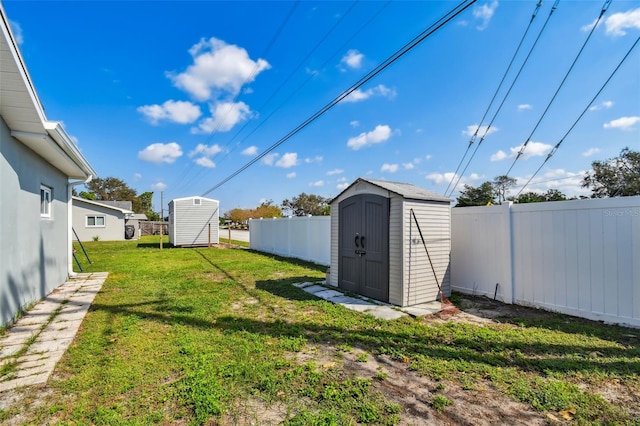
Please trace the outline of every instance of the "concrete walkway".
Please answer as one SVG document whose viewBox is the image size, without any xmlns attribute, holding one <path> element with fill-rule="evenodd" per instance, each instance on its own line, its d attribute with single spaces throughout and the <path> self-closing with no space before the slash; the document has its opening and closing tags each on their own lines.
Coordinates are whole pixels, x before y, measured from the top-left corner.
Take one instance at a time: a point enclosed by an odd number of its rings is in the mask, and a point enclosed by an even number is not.
<svg viewBox="0 0 640 426">
<path fill-rule="evenodd" d="M 389 320 L 396 319 L 408 315 L 415 317 L 430 315 L 440 312 L 442 308 L 440 302 L 436 301 L 402 308 L 380 302 L 376 302 L 356 297 L 347 296 L 338 289 L 334 287 L 326 286 L 324 281 L 315 283 L 307 282 L 294 284 L 294 286 L 300 288 L 306 292 L 333 303 L 340 304 L 349 309 L 373 315 L 374 317 Z"/>
<path fill-rule="evenodd" d="M 70 279 L 38 303 L 13 325 L 4 336 L 0 337 L 0 368 L 13 364 L 13 368 L 4 368 L 9 371 L 0 378 L 0 393 L 5 391 L 46 382 L 53 371 L 55 366 L 73 340 L 95 296 L 100 290 L 109 273 L 84 273 Z"/>
</svg>

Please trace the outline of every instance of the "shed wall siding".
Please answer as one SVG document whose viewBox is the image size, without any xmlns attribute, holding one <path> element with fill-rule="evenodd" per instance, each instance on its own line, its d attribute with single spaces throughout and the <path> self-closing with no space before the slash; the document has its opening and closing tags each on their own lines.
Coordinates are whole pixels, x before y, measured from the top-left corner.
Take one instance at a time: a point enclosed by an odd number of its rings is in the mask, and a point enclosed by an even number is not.
<svg viewBox="0 0 640 426">
<path fill-rule="evenodd" d="M 402 306 L 402 302 L 404 297 L 403 274 L 403 261 L 404 255 L 402 247 L 402 234 L 403 228 L 402 215 L 404 200 L 399 196 L 394 194 L 390 200 L 389 227 L 389 303 Z"/>
<path fill-rule="evenodd" d="M 171 243 L 176 246 L 191 246 L 206 245 L 210 242 L 216 245 L 219 241 L 219 201 L 201 198 L 201 205 L 194 205 L 192 197 L 186 199 L 181 199 L 173 200 L 170 209 L 170 213 L 172 217 L 170 221 L 170 235 Z M 209 240 L 209 223 L 211 235 Z"/>
<path fill-rule="evenodd" d="M 30 303 L 43 298 L 67 279 L 70 255 L 68 248 L 68 217 L 69 213 L 67 177 L 10 135 L 10 131 L 4 121 L 0 117 L 0 194 L 2 198 L 0 205 L 0 232 L 3 242 L 0 246 L 0 326 L 9 322 L 19 310 Z M 51 218 L 45 219 L 40 217 L 40 187 L 43 183 L 52 189 Z"/>
<path fill-rule="evenodd" d="M 80 241 L 90 241 L 97 237 L 99 241 L 116 241 L 125 239 L 124 231 L 125 221 L 123 213 L 105 207 L 95 206 L 73 200 L 73 217 L 72 219 L 73 227 L 77 234 Z M 87 226 L 87 216 L 105 216 L 105 227 L 91 227 Z"/>
<path fill-rule="evenodd" d="M 403 305 L 412 305 L 434 301 L 438 296 L 438 286 L 429 260 L 430 256 L 435 273 L 445 295 L 450 295 L 450 261 L 451 241 L 450 237 L 451 211 L 449 203 L 405 201 L 403 210 L 404 226 L 403 236 L 405 261 L 402 265 L 404 269 L 405 295 Z M 429 254 L 428 256 L 423 245 L 418 228 L 411 214 L 412 208 L 420 226 Z"/>
<path fill-rule="evenodd" d="M 338 275 L 339 253 L 339 213 L 338 204 L 333 204 L 330 212 L 331 219 L 330 230 L 331 234 L 330 245 L 330 273 L 328 279 L 328 284 L 337 287 L 338 285 Z"/>
</svg>

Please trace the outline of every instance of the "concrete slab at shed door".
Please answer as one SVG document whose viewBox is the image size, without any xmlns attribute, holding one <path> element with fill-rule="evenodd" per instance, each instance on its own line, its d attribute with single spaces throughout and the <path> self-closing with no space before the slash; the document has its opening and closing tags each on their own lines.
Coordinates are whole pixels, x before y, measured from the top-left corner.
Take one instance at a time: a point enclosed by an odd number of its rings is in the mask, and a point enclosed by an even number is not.
<svg viewBox="0 0 640 426">
<path fill-rule="evenodd" d="M 377 300 L 385 302 L 389 302 L 389 199 L 382 196 L 371 194 L 360 194 L 347 198 L 339 203 L 339 264 L 338 279 L 340 288 Z"/>
</svg>

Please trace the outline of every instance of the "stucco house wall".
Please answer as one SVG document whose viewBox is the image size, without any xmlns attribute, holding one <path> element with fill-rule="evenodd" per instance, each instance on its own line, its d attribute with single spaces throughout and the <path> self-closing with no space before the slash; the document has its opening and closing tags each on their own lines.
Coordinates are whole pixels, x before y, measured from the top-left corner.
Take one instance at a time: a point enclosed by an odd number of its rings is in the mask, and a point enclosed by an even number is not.
<svg viewBox="0 0 640 426">
<path fill-rule="evenodd" d="M 134 212 L 94 202 L 73 196 L 73 202 L 72 218 L 73 227 L 80 241 L 91 241 L 97 238 L 100 241 L 114 241 L 125 240 L 125 225 L 129 223 L 125 219 Z M 98 224 L 92 225 L 88 220 L 89 217 L 95 218 L 98 217 L 104 218 L 104 224 Z M 137 225 L 136 227 L 136 236 L 137 234 Z"/>
<path fill-rule="evenodd" d="M 10 323 L 22 309 L 44 297 L 64 282 L 72 272 L 71 207 L 71 190 L 73 185 L 91 179 L 95 172 L 59 122 L 47 120 L 9 25 L 7 17 L 0 2 L 0 235 L 2 239 L 0 246 L 0 326 Z M 42 198 L 46 200 L 44 214 L 41 210 Z"/>
</svg>

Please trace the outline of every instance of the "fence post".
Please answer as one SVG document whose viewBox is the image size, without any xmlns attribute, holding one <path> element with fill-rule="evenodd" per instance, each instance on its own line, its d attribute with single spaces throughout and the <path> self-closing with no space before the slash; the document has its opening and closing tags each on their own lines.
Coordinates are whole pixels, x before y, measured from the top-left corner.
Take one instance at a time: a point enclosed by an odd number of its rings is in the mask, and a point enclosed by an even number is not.
<svg viewBox="0 0 640 426">
<path fill-rule="evenodd" d="M 503 226 L 502 235 L 502 242 L 504 258 L 503 269 L 503 282 L 499 284 L 504 303 L 513 304 L 515 300 L 515 288 L 514 265 L 513 227 L 512 226 L 512 201 L 502 203 L 502 222 Z"/>
</svg>

